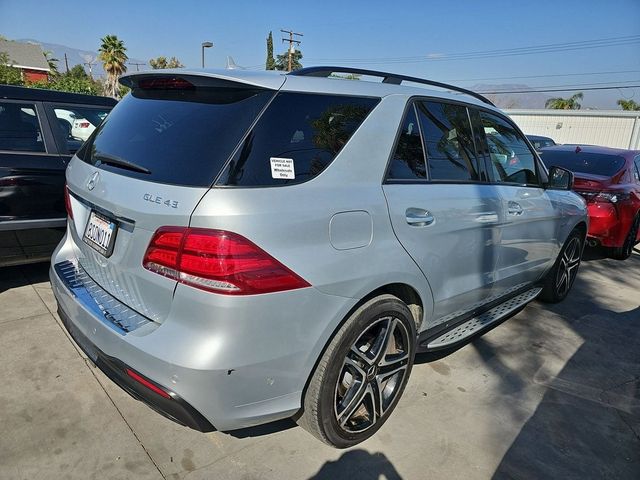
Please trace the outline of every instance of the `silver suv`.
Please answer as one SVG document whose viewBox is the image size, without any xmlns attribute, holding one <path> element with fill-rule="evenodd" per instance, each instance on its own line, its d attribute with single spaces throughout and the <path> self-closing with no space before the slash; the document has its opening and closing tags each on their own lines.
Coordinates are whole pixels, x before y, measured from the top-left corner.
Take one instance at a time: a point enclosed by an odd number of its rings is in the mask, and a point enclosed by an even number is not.
<svg viewBox="0 0 640 480">
<path fill-rule="evenodd" d="M 204 431 L 238 429 L 291 417 L 319 439 L 341 449 L 358 443 L 377 432 L 399 402 L 417 353 L 454 346 L 511 315 L 536 297 L 558 302 L 568 294 L 578 270 L 587 227 L 585 203 L 571 191 L 572 173 L 554 167 L 548 172 L 517 126 L 480 94 L 426 80 L 378 72 L 318 66 L 289 74 L 269 72 L 169 70 L 131 74 L 120 81 L 132 89 L 75 155 L 66 172 L 67 234 L 53 255 L 50 274 L 61 317 L 76 342 L 105 373 L 128 392 L 176 422 Z M 336 78 L 335 72 L 367 75 L 358 81 Z"/>
</svg>

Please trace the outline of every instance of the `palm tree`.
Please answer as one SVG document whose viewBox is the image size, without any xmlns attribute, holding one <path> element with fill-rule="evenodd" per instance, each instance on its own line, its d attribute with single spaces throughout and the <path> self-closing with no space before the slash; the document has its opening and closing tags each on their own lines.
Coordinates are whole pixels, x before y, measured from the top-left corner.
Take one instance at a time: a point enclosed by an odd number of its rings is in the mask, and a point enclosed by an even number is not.
<svg viewBox="0 0 640 480">
<path fill-rule="evenodd" d="M 53 52 L 51 51 L 44 51 L 43 53 L 45 57 L 48 64 L 50 70 L 50 74 L 53 76 L 57 76 L 58 74 L 57 63 L 59 59 L 53 57 Z"/>
<path fill-rule="evenodd" d="M 118 94 L 118 78 L 127 71 L 126 62 L 128 59 L 123 41 L 118 39 L 116 35 L 107 35 L 101 39 L 102 44 L 99 49 L 99 58 L 103 63 L 104 70 L 107 74 L 107 78 L 105 84 L 105 94 L 116 98 Z"/>
<path fill-rule="evenodd" d="M 639 104 L 632 100 L 627 100 L 621 99 L 617 101 L 617 103 L 622 109 L 622 110 L 635 111 L 640 110 L 640 104 Z"/>
<path fill-rule="evenodd" d="M 578 110 L 581 108 L 581 104 L 578 101 L 583 99 L 583 94 L 584 93 L 580 92 L 567 99 L 561 97 L 548 99 L 545 104 L 545 108 L 552 109 L 574 110 Z"/>
</svg>

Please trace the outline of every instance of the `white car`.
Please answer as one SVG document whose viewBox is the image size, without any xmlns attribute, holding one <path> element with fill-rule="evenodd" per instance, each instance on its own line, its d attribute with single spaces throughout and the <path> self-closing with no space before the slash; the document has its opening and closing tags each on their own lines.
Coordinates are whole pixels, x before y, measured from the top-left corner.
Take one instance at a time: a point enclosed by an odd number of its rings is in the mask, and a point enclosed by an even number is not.
<svg viewBox="0 0 640 480">
<path fill-rule="evenodd" d="M 56 116 L 61 120 L 68 122 L 71 127 L 70 133 L 71 137 L 84 141 L 86 141 L 93 132 L 97 125 L 92 124 L 88 119 L 79 116 L 74 112 L 63 109 L 55 109 Z M 106 116 L 106 112 L 101 118 L 102 119 Z"/>
</svg>

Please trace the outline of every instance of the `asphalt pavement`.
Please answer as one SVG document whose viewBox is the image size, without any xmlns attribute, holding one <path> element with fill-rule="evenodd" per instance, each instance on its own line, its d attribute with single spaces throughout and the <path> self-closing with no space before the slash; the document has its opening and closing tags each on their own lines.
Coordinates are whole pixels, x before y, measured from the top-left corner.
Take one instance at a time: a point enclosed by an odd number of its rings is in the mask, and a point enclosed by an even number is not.
<svg viewBox="0 0 640 480">
<path fill-rule="evenodd" d="M 335 450 L 318 442 L 295 424 L 287 421 L 241 432 L 203 434 L 175 424 L 129 396 L 103 375 L 70 339 L 57 316 L 46 264 L 0 269 L 0 479 L 346 479 L 571 479 L 640 479 L 640 250 L 624 262 L 604 258 L 599 251 L 588 251 L 569 299 L 552 307 L 535 301 L 519 314 L 453 352 L 419 355 L 403 397 L 389 421 L 373 438 L 349 450 Z"/>
</svg>

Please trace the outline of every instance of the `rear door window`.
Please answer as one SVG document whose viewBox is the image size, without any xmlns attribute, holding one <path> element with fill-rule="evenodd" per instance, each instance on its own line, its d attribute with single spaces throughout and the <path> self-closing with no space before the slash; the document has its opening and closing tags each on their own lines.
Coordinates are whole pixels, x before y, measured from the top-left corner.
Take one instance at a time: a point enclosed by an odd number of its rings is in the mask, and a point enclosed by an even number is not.
<svg viewBox="0 0 640 480">
<path fill-rule="evenodd" d="M 636 181 L 640 183 L 640 157 L 636 157 L 634 162 L 635 164 L 634 177 Z"/>
<path fill-rule="evenodd" d="M 206 187 L 210 186 L 248 129 L 273 96 L 275 91 L 242 86 L 231 82 L 219 82 L 217 87 L 202 87 L 180 90 L 156 89 L 135 89 L 121 100 L 78 152 L 78 157 L 86 162 L 115 173 L 154 182 L 187 186 Z M 136 165 L 131 168 L 125 167 L 126 163 Z"/>
<path fill-rule="evenodd" d="M 378 102 L 379 98 L 371 98 L 285 92 L 281 92 L 276 97 L 251 131 L 225 169 L 217 183 L 218 185 L 235 186 L 277 186 L 300 183 L 310 180 L 320 174 L 331 163 Z"/>
<path fill-rule="evenodd" d="M 60 154 L 73 154 L 79 149 L 83 142 L 87 140 L 93 132 L 102 121 L 106 117 L 110 110 L 109 108 L 78 107 L 73 105 L 56 105 L 53 109 L 56 118 L 53 129 Z"/>
<path fill-rule="evenodd" d="M 407 111 L 404 118 L 387 174 L 387 180 L 391 181 L 396 180 L 426 180 L 426 167 L 420 132 L 414 105 L 411 105 Z"/>
<path fill-rule="evenodd" d="M 36 108 L 34 104 L 24 103 L 4 102 L 0 101 L 0 150 L 22 152 L 33 152 L 42 153 L 46 152 L 45 146 L 39 119 L 36 113 Z"/>
<path fill-rule="evenodd" d="M 430 180 L 437 181 L 475 181 L 479 179 L 478 170 L 479 165 L 474 146 L 466 107 L 462 105 L 436 102 L 416 102 L 426 154 Z"/>
</svg>

